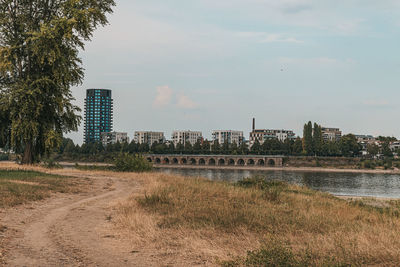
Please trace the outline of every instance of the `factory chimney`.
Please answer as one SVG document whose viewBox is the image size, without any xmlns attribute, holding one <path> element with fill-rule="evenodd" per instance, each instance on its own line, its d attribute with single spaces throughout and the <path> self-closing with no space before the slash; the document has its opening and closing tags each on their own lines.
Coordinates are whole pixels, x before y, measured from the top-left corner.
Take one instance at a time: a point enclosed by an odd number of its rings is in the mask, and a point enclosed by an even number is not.
<svg viewBox="0 0 400 267">
<path fill-rule="evenodd" d="M 253 133 L 255 130 L 255 118 L 253 118 L 253 122 L 252 129 Z"/>
</svg>

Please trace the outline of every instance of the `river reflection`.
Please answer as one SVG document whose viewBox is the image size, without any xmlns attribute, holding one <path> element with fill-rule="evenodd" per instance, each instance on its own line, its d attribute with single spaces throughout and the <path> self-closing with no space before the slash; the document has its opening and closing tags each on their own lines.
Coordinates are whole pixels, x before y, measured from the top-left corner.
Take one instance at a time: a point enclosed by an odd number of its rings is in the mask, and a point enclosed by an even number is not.
<svg viewBox="0 0 400 267">
<path fill-rule="evenodd" d="M 274 171 L 244 170 L 208 169 L 171 169 L 163 168 L 156 171 L 167 173 L 198 177 L 205 177 L 212 180 L 229 181 L 237 181 L 244 178 L 257 175 L 262 176 L 269 180 L 280 180 L 295 184 L 305 185 L 313 189 L 319 190 L 331 193 L 335 195 L 362 196 L 396 198 L 400 198 L 400 175 L 384 174 L 341 173 L 309 172 Z"/>
</svg>

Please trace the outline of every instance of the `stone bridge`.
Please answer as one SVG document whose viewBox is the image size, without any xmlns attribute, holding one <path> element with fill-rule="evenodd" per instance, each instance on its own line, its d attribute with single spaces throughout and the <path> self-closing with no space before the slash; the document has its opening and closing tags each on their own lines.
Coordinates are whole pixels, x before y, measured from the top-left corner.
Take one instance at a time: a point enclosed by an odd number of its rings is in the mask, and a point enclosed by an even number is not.
<svg viewBox="0 0 400 267">
<path fill-rule="evenodd" d="M 166 155 L 156 154 L 150 154 L 145 156 L 148 161 L 156 165 L 187 165 L 210 166 L 254 166 L 263 167 L 261 166 L 270 167 L 279 167 L 283 166 L 283 156 L 250 155 L 185 155 L 181 154 L 177 155 L 165 154 Z"/>
</svg>

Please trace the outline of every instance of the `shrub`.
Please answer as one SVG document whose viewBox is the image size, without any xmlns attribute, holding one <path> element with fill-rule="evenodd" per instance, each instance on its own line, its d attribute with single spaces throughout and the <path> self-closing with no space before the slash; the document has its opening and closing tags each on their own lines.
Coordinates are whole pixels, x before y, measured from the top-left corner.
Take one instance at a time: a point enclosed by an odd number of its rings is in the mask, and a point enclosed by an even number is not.
<svg viewBox="0 0 400 267">
<path fill-rule="evenodd" d="M 241 187 L 248 188 L 254 188 L 262 190 L 264 193 L 264 198 L 270 201 L 278 201 L 280 195 L 283 190 L 287 188 L 288 184 L 282 181 L 272 180 L 273 181 L 268 181 L 263 178 L 263 177 L 255 176 L 257 177 L 246 178 L 237 182 L 236 185 Z"/>
<path fill-rule="evenodd" d="M 136 154 L 137 155 L 132 155 L 128 153 L 121 153 L 116 157 L 115 162 L 115 169 L 116 171 L 125 172 L 142 172 L 151 171 L 152 169 L 152 164 L 140 155 Z"/>
<path fill-rule="evenodd" d="M 375 169 L 376 167 L 376 163 L 373 161 L 367 160 L 363 162 L 363 167 L 369 169 Z"/>
<path fill-rule="evenodd" d="M 43 165 L 45 168 L 54 169 L 62 169 L 63 167 L 57 162 L 52 158 L 48 158 L 44 160 L 43 161 Z"/>
<path fill-rule="evenodd" d="M 312 264 L 310 257 L 305 252 L 301 255 L 296 257 L 291 249 L 288 245 L 281 241 L 272 239 L 264 244 L 260 249 L 253 251 L 249 251 L 244 259 L 239 259 L 232 261 L 223 262 L 221 265 L 226 267 L 231 266 L 274 266 L 278 267 L 305 266 L 311 266 Z"/>
<path fill-rule="evenodd" d="M 0 153 L 0 161 L 5 161 L 9 160 L 9 158 L 8 154 L 2 153 Z"/>
</svg>

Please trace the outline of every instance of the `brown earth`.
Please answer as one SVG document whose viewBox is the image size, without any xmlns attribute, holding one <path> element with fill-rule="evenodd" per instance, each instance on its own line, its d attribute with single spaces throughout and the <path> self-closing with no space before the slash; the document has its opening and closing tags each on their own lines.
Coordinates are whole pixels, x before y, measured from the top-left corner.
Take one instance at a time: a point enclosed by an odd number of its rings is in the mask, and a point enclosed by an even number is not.
<svg viewBox="0 0 400 267">
<path fill-rule="evenodd" d="M 112 222 L 115 206 L 119 201 L 123 201 L 140 188 L 139 183 L 121 175 L 102 172 L 89 172 L 73 170 L 58 170 L 51 173 L 85 178 L 89 178 L 92 182 L 91 188 L 84 193 L 74 194 L 57 194 L 45 200 L 12 208 L 0 209 L 0 265 L 9 266 L 148 266 L 187 265 L 171 262 L 164 262 L 158 251 L 136 251 L 121 234 L 116 233 Z M 0 164 L 0 168 L 5 167 Z"/>
</svg>

